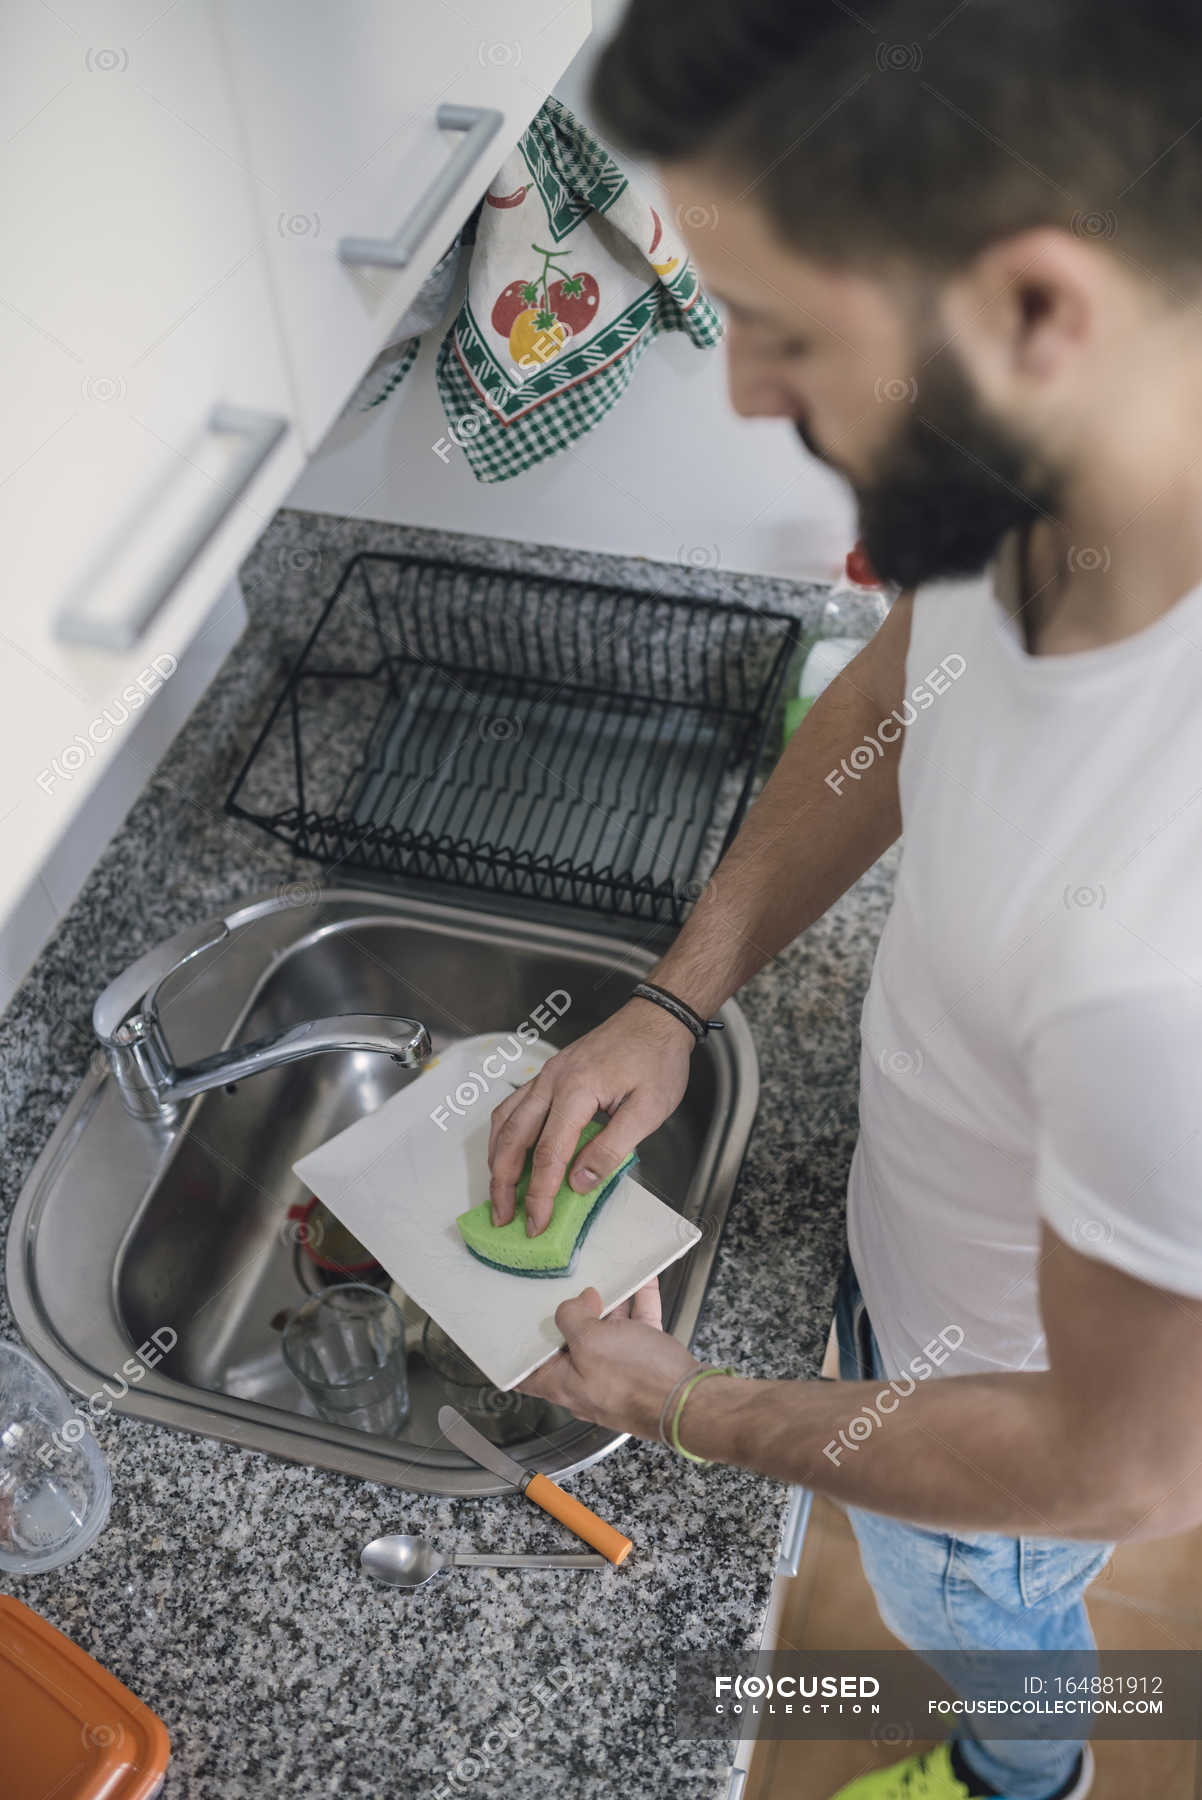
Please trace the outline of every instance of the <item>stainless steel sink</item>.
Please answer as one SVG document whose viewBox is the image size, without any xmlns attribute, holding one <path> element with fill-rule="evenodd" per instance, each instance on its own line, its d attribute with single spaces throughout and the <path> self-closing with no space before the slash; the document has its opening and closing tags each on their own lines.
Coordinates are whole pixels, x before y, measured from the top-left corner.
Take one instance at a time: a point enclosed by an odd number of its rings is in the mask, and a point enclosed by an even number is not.
<svg viewBox="0 0 1202 1800">
<path fill-rule="evenodd" d="M 195 1099 L 171 1124 L 131 1118 L 97 1057 L 19 1197 L 9 1236 L 7 1278 L 15 1321 L 33 1349 L 81 1395 L 101 1394 L 100 1409 L 127 1383 L 121 1368 L 148 1344 L 144 1371 L 113 1409 L 413 1491 L 463 1495 L 500 1493 L 503 1485 L 444 1443 L 435 1420 L 448 1391 L 421 1355 L 422 1314 L 406 1303 L 413 1410 L 403 1438 L 391 1440 L 328 1424 L 315 1415 L 282 1361 L 279 1325 L 319 1279 L 288 1213 L 309 1197 L 290 1167 L 296 1159 L 418 1077 L 376 1054 L 337 1051 L 289 1064 Z M 162 990 L 162 1019 L 181 1061 L 324 1014 L 351 1011 L 411 1014 L 428 1024 L 436 1052 L 480 1031 L 514 1029 L 548 993 L 564 989 L 572 1003 L 548 1039 L 560 1048 L 607 1016 L 653 960 L 650 953 L 605 936 L 370 891 L 331 889 L 282 912 L 276 896 L 229 915 L 239 928 L 227 943 L 177 972 Z M 640 1149 L 642 1180 L 703 1229 L 697 1248 L 663 1277 L 666 1326 L 684 1342 L 693 1332 L 755 1111 L 759 1072 L 743 1015 L 733 1003 L 723 1010 L 727 1029 L 698 1046 L 682 1107 Z M 523 1465 L 563 1474 L 612 1451 L 622 1438 L 552 1408 L 525 1439 L 506 1446 Z M 177 1340 L 157 1361 L 157 1344 Z"/>
</svg>

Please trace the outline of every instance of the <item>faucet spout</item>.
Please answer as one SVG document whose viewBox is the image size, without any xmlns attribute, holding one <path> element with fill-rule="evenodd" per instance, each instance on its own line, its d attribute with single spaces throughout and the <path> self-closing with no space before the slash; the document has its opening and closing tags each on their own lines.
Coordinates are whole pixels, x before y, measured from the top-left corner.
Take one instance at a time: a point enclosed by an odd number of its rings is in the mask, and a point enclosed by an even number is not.
<svg viewBox="0 0 1202 1800">
<path fill-rule="evenodd" d="M 171 1122 L 177 1105 L 202 1093 L 295 1060 L 328 1051 L 369 1051 L 387 1055 L 406 1068 L 418 1068 L 432 1053 L 431 1039 L 425 1025 L 411 1018 L 391 1015 L 350 1013 L 301 1022 L 279 1032 L 229 1048 L 186 1065 L 175 1065 L 158 1014 L 158 993 L 166 978 L 194 957 L 227 941 L 233 921 L 220 920 L 187 930 L 142 957 L 106 988 L 94 1005 L 93 1024 L 126 1109 L 137 1118 Z"/>
<path fill-rule="evenodd" d="M 419 1068 L 431 1054 L 431 1041 L 426 1027 L 414 1019 L 389 1015 L 345 1014 L 304 1022 L 280 1032 L 251 1041 L 176 1069 L 166 1097 L 172 1101 L 187 1100 L 201 1093 L 287 1063 L 327 1051 L 370 1051 L 387 1055 L 406 1068 Z"/>
</svg>

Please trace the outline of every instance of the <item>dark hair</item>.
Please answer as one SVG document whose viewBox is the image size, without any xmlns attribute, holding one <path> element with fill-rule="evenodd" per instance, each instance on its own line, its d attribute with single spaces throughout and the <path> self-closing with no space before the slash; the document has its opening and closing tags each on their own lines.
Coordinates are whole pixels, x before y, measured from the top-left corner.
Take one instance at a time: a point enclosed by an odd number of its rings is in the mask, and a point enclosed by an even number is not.
<svg viewBox="0 0 1202 1800">
<path fill-rule="evenodd" d="M 782 239 L 817 259 L 850 264 L 896 258 L 932 272 L 962 266 L 990 243 L 1029 227 L 1055 225 L 1089 238 L 1113 239 L 1115 251 L 1159 272 L 1195 273 L 1202 249 L 1202 12 L 1181 0 L 961 0 L 882 0 L 869 25 L 855 5 L 836 0 L 631 0 L 618 31 L 599 59 L 590 96 L 603 130 L 620 148 L 666 163 L 701 158 L 727 169 L 758 199 Z"/>
</svg>

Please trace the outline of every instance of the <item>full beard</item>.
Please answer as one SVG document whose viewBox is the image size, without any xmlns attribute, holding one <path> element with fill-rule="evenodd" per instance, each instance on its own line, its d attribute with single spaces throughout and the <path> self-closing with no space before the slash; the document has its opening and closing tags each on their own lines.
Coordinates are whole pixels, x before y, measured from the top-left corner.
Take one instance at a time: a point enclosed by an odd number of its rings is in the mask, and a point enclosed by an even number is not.
<svg viewBox="0 0 1202 1800">
<path fill-rule="evenodd" d="M 928 367 L 913 407 L 891 441 L 879 453 L 870 477 L 852 486 L 858 503 L 859 533 L 871 564 L 882 578 L 908 588 L 931 580 L 977 575 L 987 566 L 1008 531 L 1059 510 L 1064 482 L 1010 428 L 987 416 L 962 366 L 946 349 Z M 827 460 L 801 423 L 794 424 L 800 439 L 821 460 Z"/>
</svg>

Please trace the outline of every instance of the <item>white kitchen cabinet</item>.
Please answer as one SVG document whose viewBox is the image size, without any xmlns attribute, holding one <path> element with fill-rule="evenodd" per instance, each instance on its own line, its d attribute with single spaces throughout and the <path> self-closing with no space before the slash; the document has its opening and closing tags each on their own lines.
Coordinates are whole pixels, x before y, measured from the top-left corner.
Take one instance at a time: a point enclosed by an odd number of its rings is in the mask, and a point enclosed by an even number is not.
<svg viewBox="0 0 1202 1800">
<path fill-rule="evenodd" d="M 790 421 L 783 418 L 738 419 L 730 410 L 724 345 L 700 351 L 681 333 L 663 333 L 643 359 L 627 392 L 598 425 L 563 451 L 508 481 L 478 482 L 461 447 L 446 451 L 449 424 L 433 377 L 437 351 L 462 296 L 467 271 L 462 269 L 442 327 L 425 333 L 418 361 L 386 404 L 339 419 L 307 465 L 289 504 L 317 512 L 365 514 L 375 519 L 706 568 L 827 581 L 836 576 L 858 532 L 850 490 L 835 472 L 804 453 Z M 593 32 L 555 86 L 556 96 L 585 126 L 601 132 L 588 100 L 597 56 L 625 10 L 626 0 L 593 0 Z M 654 166 L 621 152 L 619 160 L 635 185 L 670 218 Z"/>
<path fill-rule="evenodd" d="M 257 0 L 253 7 L 228 0 L 59 0 L 54 8 L 18 0 L 0 13 L 0 232 L 7 249 L 0 287 L 0 359 L 6 391 L 0 422 L 0 530 L 6 579 L 0 609 L 0 1008 L 153 769 L 145 747 L 160 755 L 241 630 L 245 615 L 232 576 L 303 468 L 305 454 L 349 395 L 589 28 L 588 0 L 464 0 L 433 13 L 410 0 Z M 437 128 L 438 107 L 483 109 L 491 140 L 447 185 L 446 164 L 466 135 Z M 348 236 L 390 240 L 407 224 L 410 250 L 400 270 L 344 255 Z"/>
<path fill-rule="evenodd" d="M 355 0 L 339 5 L 291 0 L 219 0 L 221 21 L 244 128 L 262 234 L 307 446 L 315 449 L 363 372 L 385 344 L 433 263 L 443 252 L 589 32 L 589 0 L 457 0 L 454 6 L 432 8 L 395 0 Z M 439 129 L 438 108 L 459 109 L 462 126 L 474 115 L 484 142 L 465 144 L 466 131 Z M 410 252 L 402 267 L 383 266 L 397 237 Z M 471 166 L 449 171 L 449 160 L 467 155 Z"/>
<path fill-rule="evenodd" d="M 0 419 L 0 523 L 5 583 L 0 609 L 0 917 L 20 920 L 12 940 L 0 940 L 3 997 L 45 937 L 72 896 L 85 842 L 90 862 L 101 850 L 90 827 L 112 804 L 99 798 L 109 769 L 135 739 L 165 748 L 162 719 L 178 728 L 200 691 L 192 676 L 233 643 L 244 617 L 230 577 L 299 472 L 303 456 L 215 19 L 207 0 L 170 7 L 66 1 L 54 10 L 32 4 L 9 7 L 0 26 L 0 234 L 5 244 L 0 333 L 5 402 Z M 123 613 L 162 600 L 143 630 L 121 631 Z M 92 644 L 64 634 L 65 611 L 92 629 Z M 144 763 L 112 826 L 154 769 Z M 161 721 L 149 736 L 139 729 L 152 709 Z"/>
</svg>

